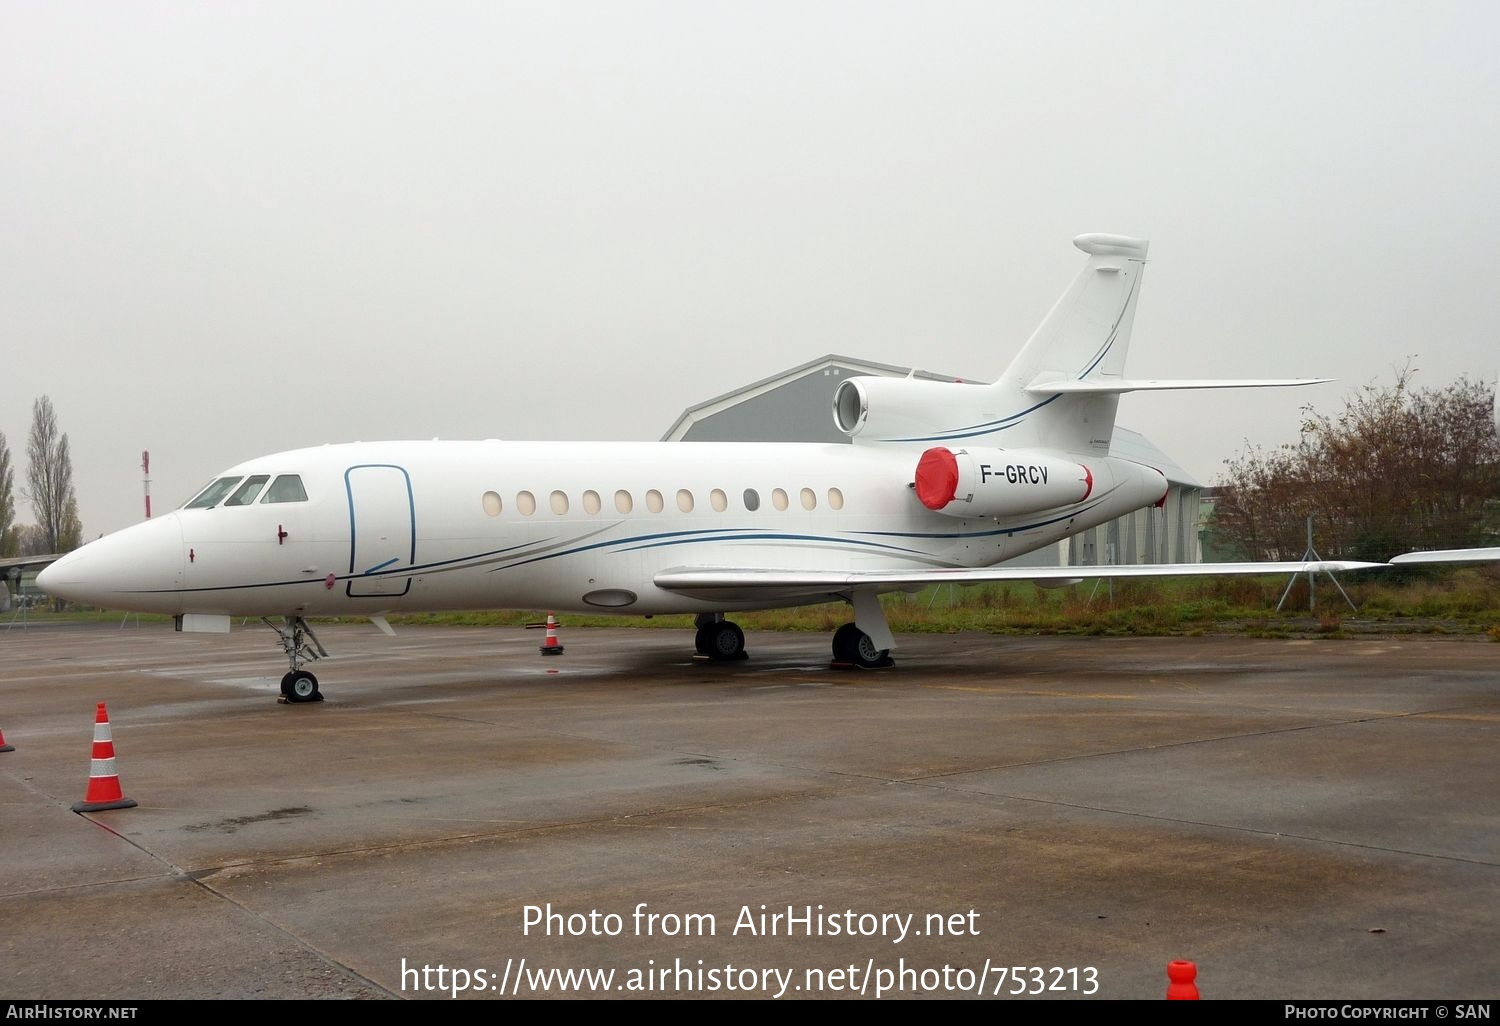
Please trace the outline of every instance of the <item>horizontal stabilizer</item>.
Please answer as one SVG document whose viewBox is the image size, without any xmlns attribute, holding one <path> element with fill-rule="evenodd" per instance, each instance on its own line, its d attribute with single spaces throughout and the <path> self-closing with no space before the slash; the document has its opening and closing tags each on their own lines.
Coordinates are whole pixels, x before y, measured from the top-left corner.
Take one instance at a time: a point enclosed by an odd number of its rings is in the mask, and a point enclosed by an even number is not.
<svg viewBox="0 0 1500 1026">
<path fill-rule="evenodd" d="M 1042 585 L 1059 582 L 1072 583 L 1083 579 L 1194 576 L 1262 576 L 1314 572 L 1352 571 L 1390 567 L 1387 563 L 1325 560 L 1308 561 L 1033 567 L 1025 566 L 854 571 L 693 567 L 667 569 L 655 575 L 654 584 L 663 589 L 710 600 L 748 594 L 782 598 L 843 595 L 855 588 L 890 591 L 936 584 L 964 585 L 1005 581 L 1031 581 Z"/>
<path fill-rule="evenodd" d="M 1102 379 L 1050 381 L 1028 385 L 1024 391 L 1033 394 L 1121 394 L 1136 391 L 1276 387 L 1291 387 L 1324 383 L 1334 380 L 1329 378 L 1307 379 L 1185 379 L 1177 380 L 1161 379 L 1115 380 Z"/>
</svg>

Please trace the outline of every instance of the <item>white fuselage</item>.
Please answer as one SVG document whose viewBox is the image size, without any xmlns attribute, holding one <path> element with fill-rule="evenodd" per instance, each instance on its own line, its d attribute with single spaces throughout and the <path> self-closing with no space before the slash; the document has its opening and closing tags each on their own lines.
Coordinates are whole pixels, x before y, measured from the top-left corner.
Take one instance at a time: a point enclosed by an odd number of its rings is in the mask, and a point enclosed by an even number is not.
<svg viewBox="0 0 1500 1026">
<path fill-rule="evenodd" d="M 330 445 L 261 457 L 225 471 L 221 479 L 298 477 L 307 498 L 269 502 L 269 492 L 245 504 L 183 508 L 98 540 L 65 557 L 47 571 L 49 592 L 115 608 L 176 614 L 340 616 L 412 611 L 515 608 L 648 614 L 751 608 L 789 603 L 758 592 L 710 602 L 657 587 L 654 575 L 669 568 L 751 567 L 764 569 L 919 570 L 993 565 L 1161 500 L 1166 480 L 1154 469 L 1110 457 L 1082 456 L 1094 481 L 1084 501 L 1016 516 L 960 518 L 926 509 L 911 487 L 921 449 L 838 444 L 601 442 L 408 441 Z"/>
</svg>

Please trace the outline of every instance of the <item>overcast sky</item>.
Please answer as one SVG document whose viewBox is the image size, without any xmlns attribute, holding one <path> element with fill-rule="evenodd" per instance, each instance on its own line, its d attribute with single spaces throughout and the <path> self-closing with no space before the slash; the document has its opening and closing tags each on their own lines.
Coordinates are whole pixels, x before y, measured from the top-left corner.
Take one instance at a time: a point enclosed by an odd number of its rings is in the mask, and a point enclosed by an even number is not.
<svg viewBox="0 0 1500 1026">
<path fill-rule="evenodd" d="M 154 509 L 176 506 L 223 467 L 259 454 L 325 442 L 381 438 L 658 439 L 684 407 L 830 353 L 992 381 L 1082 265 L 1071 237 L 1087 231 L 1143 236 L 1153 244 L 1127 370 L 1132 377 L 1336 376 L 1338 383 L 1291 391 L 1128 395 L 1120 416 L 1207 484 L 1247 445 L 1294 441 L 1302 404 L 1328 409 L 1412 359 L 1423 385 L 1496 377 L 1500 239 L 1500 5 L 1492 3 L 1135 3 L 879 2 L 73 3 L 0 1 L 0 419 L 22 487 L 32 400 L 49 394 L 70 441 L 85 539 L 142 517 L 140 451 L 151 451 Z"/>
</svg>

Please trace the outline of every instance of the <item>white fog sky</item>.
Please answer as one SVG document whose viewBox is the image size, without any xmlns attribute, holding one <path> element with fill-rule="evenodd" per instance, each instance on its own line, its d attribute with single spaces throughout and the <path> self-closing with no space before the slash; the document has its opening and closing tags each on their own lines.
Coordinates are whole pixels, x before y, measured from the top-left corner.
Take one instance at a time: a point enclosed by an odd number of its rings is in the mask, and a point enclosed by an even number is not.
<svg viewBox="0 0 1500 1026">
<path fill-rule="evenodd" d="M 174 507 L 222 468 L 258 454 L 326 442 L 376 438 L 657 439 L 684 407 L 831 352 L 991 381 L 1082 265 L 1073 235 L 1112 231 L 1153 242 L 1127 372 L 1138 377 L 1334 376 L 1338 383 L 1299 390 L 1126 396 L 1120 416 L 1207 484 L 1247 442 L 1270 447 L 1295 439 L 1302 404 L 1328 409 L 1413 358 L 1421 385 L 1496 378 L 1500 237 L 1500 6 L 1492 3 L 668 2 L 0 3 L 0 422 L 22 487 L 32 400 L 49 394 L 70 441 L 85 539 L 141 518 L 140 451 L 151 450 L 154 509 Z"/>
</svg>

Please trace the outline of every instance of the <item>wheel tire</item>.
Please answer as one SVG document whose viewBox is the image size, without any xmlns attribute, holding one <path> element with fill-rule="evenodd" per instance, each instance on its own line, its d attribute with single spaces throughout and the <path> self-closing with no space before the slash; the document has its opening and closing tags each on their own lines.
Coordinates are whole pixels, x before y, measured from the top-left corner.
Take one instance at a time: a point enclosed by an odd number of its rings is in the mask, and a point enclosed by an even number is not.
<svg viewBox="0 0 1500 1026">
<path fill-rule="evenodd" d="M 838 628 L 833 637 L 832 645 L 835 662 L 851 664 L 864 668 L 871 668 L 887 665 L 888 650 L 877 649 L 872 639 L 853 623 L 847 623 Z"/>
<path fill-rule="evenodd" d="M 744 633 L 738 625 L 729 621 L 721 621 L 708 628 L 709 654 L 715 661 L 727 661 L 742 658 L 744 653 Z"/>
<path fill-rule="evenodd" d="M 846 623 L 838 628 L 832 638 L 833 661 L 840 663 L 855 663 L 857 659 L 858 638 L 863 636 L 854 623 Z"/>
<path fill-rule="evenodd" d="M 712 637 L 713 625 L 698 627 L 695 636 L 695 650 L 698 655 L 712 656 Z"/>
<path fill-rule="evenodd" d="M 283 680 L 283 691 L 290 702 L 296 703 L 317 701 L 322 700 L 317 679 L 314 675 L 306 671 L 296 671 L 287 675 Z"/>
</svg>

